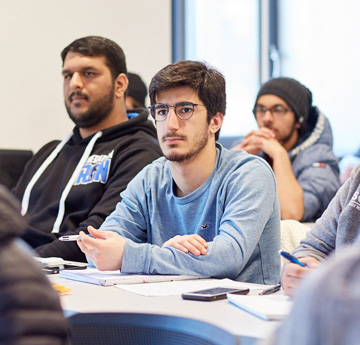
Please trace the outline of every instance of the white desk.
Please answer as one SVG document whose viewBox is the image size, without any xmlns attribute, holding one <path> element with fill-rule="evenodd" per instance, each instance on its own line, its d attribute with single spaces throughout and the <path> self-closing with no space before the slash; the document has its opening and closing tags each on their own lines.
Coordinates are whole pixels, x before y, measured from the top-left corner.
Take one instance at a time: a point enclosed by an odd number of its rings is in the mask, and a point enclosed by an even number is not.
<svg viewBox="0 0 360 345">
<path fill-rule="evenodd" d="M 72 312 L 130 312 L 153 313 L 178 316 L 196 319 L 210 323 L 223 328 L 240 337 L 243 345 L 255 344 L 257 338 L 264 338 L 274 330 L 279 323 L 271 321 L 264 321 L 232 305 L 226 300 L 206 302 L 184 300 L 179 296 L 146 297 L 141 295 L 129 292 L 112 286 L 106 287 L 83 283 L 61 278 L 57 275 L 50 275 L 50 280 L 58 284 L 71 288 L 71 293 L 68 295 L 61 296 L 61 303 L 66 315 L 71 315 Z"/>
</svg>

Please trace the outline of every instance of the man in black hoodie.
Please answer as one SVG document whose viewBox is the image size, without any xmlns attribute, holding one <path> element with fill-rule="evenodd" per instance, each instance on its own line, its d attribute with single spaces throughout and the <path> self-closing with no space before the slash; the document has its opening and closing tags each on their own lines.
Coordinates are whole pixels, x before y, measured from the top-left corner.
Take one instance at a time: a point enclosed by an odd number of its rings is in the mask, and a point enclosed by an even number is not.
<svg viewBox="0 0 360 345">
<path fill-rule="evenodd" d="M 124 190 L 131 179 L 145 166 L 162 155 L 158 145 L 155 128 L 148 118 L 148 112 L 144 109 L 137 109 L 127 112 L 125 106 L 126 91 L 128 84 L 125 56 L 121 48 L 114 42 L 108 39 L 96 36 L 90 36 L 75 40 L 61 52 L 63 64 L 64 92 L 65 104 L 68 114 L 76 126 L 71 134 L 62 141 L 53 141 L 47 144 L 31 159 L 12 193 L 21 201 L 22 213 L 29 225 L 23 239 L 27 242 L 43 257 L 55 256 L 74 261 L 86 261 L 85 257 L 75 242 L 62 242 L 57 239 L 61 236 L 78 234 L 81 230 L 86 231 L 88 225 L 98 228 L 120 200 L 120 192 Z"/>
</svg>

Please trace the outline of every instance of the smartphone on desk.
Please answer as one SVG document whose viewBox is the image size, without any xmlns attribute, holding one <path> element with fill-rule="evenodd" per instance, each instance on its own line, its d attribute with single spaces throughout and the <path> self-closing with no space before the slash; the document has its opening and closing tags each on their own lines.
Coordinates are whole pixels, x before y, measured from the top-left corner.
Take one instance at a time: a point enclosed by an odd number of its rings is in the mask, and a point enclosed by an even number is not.
<svg viewBox="0 0 360 345">
<path fill-rule="evenodd" d="M 221 299 L 225 299 L 227 293 L 240 294 L 244 295 L 249 293 L 249 289 L 228 288 L 224 287 L 215 287 L 217 288 L 213 288 L 207 289 L 191 292 L 184 293 L 181 295 L 183 299 L 193 300 L 206 301 L 212 301 Z"/>
<path fill-rule="evenodd" d="M 61 271 L 59 270 L 67 270 L 82 269 L 86 269 L 87 267 L 87 265 L 82 265 L 66 264 L 62 264 L 64 265 L 53 266 L 43 267 L 42 269 L 45 274 L 57 274 Z"/>
</svg>

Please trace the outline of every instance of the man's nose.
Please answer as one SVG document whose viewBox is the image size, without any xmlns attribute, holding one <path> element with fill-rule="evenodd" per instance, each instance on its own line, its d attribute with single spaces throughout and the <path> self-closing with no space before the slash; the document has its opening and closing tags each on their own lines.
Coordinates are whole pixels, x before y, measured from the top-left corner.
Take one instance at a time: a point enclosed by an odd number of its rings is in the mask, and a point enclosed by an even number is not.
<svg viewBox="0 0 360 345">
<path fill-rule="evenodd" d="M 264 112 L 263 119 L 262 117 L 263 122 L 268 123 L 273 122 L 274 118 L 272 112 L 271 113 L 270 109 L 266 109 L 265 114 Z"/>
<path fill-rule="evenodd" d="M 70 83 L 71 90 L 72 89 L 82 89 L 83 85 L 81 75 L 80 77 L 79 73 L 74 73 L 71 78 Z"/>
<path fill-rule="evenodd" d="M 179 127 L 179 123 L 180 119 L 177 116 L 173 107 L 172 106 L 169 110 L 166 120 L 166 124 L 168 129 L 171 130 L 178 129 Z"/>
</svg>

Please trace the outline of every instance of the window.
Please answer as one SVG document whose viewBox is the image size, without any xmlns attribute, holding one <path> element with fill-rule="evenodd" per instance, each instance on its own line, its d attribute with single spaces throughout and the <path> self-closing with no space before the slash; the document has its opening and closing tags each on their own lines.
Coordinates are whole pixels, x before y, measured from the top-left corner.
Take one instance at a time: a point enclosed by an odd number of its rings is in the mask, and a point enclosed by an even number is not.
<svg viewBox="0 0 360 345">
<path fill-rule="evenodd" d="M 337 1 L 319 0 L 315 1 L 309 0 L 296 1 L 280 0 L 222 0 L 184 0 L 184 59 L 207 61 L 223 73 L 227 83 L 227 109 L 221 136 L 242 136 L 257 126 L 251 111 L 261 80 L 265 81 L 271 76 L 283 76 L 292 77 L 300 81 L 312 91 L 315 105 L 330 119 L 334 137 L 334 151 L 339 156 L 355 152 L 360 146 L 358 131 L 360 118 L 357 108 L 358 81 L 360 77 L 360 33 L 360 23 L 356 15 L 360 12 L 360 3 L 356 0 Z"/>
<path fill-rule="evenodd" d="M 281 75 L 294 77 L 310 88 L 313 94 L 314 103 L 330 120 L 332 127 L 334 139 L 334 151 L 339 157 L 347 153 L 354 153 L 360 146 L 360 113 L 358 107 L 360 68 L 360 24 L 358 17 L 360 10 L 360 4 L 357 0 L 335 1 L 320 0 L 314 1 L 310 0 L 294 1 L 280 0 L 279 5 L 279 46 L 281 54 Z"/>
<path fill-rule="evenodd" d="M 235 136 L 246 133 L 255 127 L 256 123 L 251 112 L 259 85 L 259 61 L 258 2 L 253 0 L 221 0 L 187 0 L 185 10 L 185 59 L 206 61 L 220 71 L 226 77 L 227 103 L 226 114 L 220 136 Z"/>
</svg>

